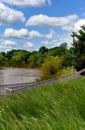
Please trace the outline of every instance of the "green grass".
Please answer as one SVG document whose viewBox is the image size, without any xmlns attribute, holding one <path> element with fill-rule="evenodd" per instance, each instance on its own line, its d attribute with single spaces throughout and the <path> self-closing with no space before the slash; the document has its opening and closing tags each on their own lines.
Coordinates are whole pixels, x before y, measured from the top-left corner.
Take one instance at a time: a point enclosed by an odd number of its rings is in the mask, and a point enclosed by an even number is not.
<svg viewBox="0 0 85 130">
<path fill-rule="evenodd" d="M 45 86 L 39 88 L 35 88 L 28 91 L 11 96 L 5 98 L 0 101 L 0 130 L 85 130 L 85 78 L 81 78 L 81 79 L 72 80 L 67 82 L 56 84 L 45 85 Z"/>
</svg>

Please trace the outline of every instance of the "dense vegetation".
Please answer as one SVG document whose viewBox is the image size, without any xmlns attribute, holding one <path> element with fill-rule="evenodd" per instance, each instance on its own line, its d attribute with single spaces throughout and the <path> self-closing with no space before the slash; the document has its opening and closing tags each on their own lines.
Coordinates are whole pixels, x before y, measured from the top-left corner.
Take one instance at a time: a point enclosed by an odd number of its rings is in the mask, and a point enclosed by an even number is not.
<svg viewBox="0 0 85 130">
<path fill-rule="evenodd" d="M 35 88 L 31 90 L 12 96 L 7 97 L 2 100 L 0 100 L 0 130 L 85 130 L 85 78 L 83 78 L 78 80 L 78 79 L 58 84 L 52 84 L 44 86 L 39 88 Z"/>
<path fill-rule="evenodd" d="M 6 52 L 1 52 L 0 55 L 0 67 L 20 67 L 37 68 L 41 68 L 42 72 L 42 75 L 56 75 L 54 74 L 59 73 L 60 69 L 69 67 L 73 67 L 77 70 L 79 70 L 85 67 L 85 26 L 82 26 L 80 31 L 77 33 L 73 32 L 72 37 L 73 35 L 73 43 L 71 47 L 69 48 L 68 49 L 67 43 L 61 43 L 60 46 L 49 49 L 48 48 L 44 46 L 40 47 L 38 51 L 28 52 L 30 51 L 22 50 L 11 50 Z M 46 71 L 47 69 L 47 73 Z"/>
<path fill-rule="evenodd" d="M 41 69 L 41 74 L 42 72 L 41 76 L 44 77 L 52 75 L 52 76 L 57 74 L 58 72 L 58 75 L 61 68 L 62 70 L 62 66 L 66 68 L 70 66 L 73 66 L 73 56 L 71 48 L 68 49 L 67 44 L 68 43 L 63 43 L 58 47 L 56 47 L 49 49 L 44 46 L 40 47 L 38 51 L 28 52 L 30 51 L 22 50 L 12 50 L 8 51 L 5 53 L 6 52 L 1 52 L 0 55 L 0 67 L 22 67 L 33 68 L 37 68 Z"/>
<path fill-rule="evenodd" d="M 1 52 L 0 55 L 0 67 L 4 67 L 2 66 L 9 67 L 25 67 L 36 68 L 40 68 L 42 64 L 43 62 L 44 64 L 44 60 L 51 56 L 55 57 L 57 56 L 61 57 L 66 56 L 67 49 L 68 51 L 70 52 L 67 53 L 71 53 L 70 50 L 68 49 L 67 48 L 67 43 L 63 43 L 58 47 L 56 47 L 49 49 L 44 46 L 40 47 L 39 51 L 35 51 L 31 52 L 24 50 L 12 50 L 8 51 L 5 53 L 6 52 Z M 70 66 L 70 63 L 69 64 Z"/>
<path fill-rule="evenodd" d="M 75 66 L 76 70 L 79 70 L 85 67 L 85 26 L 82 26 L 78 33 L 73 33 L 73 36 L 77 38 L 75 39 L 74 40 L 73 46 L 73 50 L 75 57 Z"/>
</svg>

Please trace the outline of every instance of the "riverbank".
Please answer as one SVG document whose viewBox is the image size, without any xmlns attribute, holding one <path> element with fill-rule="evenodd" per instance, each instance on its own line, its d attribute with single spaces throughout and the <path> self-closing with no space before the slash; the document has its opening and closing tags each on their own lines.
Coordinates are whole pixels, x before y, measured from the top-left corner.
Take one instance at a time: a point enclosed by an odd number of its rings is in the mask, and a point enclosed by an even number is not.
<svg viewBox="0 0 85 130">
<path fill-rule="evenodd" d="M 26 129 L 35 130 L 69 130 L 80 130 L 80 129 L 84 130 L 85 128 L 85 104 L 85 78 L 79 78 L 81 79 L 72 80 L 67 82 L 56 84 L 45 85 L 45 86 L 39 88 L 35 88 L 31 90 L 9 97 L 0 101 L 1 106 L 0 107 L 0 129 L 3 130 L 21 130 L 19 129 L 28 130 Z"/>
</svg>

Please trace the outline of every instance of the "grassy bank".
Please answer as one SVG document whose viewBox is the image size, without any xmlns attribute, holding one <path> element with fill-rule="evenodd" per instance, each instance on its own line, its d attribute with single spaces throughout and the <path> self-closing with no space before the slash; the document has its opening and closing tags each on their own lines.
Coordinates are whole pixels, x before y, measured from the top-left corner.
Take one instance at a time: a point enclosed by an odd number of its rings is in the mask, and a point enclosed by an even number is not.
<svg viewBox="0 0 85 130">
<path fill-rule="evenodd" d="M 35 88 L 26 92 L 20 93 L 22 94 L 17 94 L 13 96 L 6 98 L 0 101 L 0 130 L 85 130 L 85 78 L 84 78 L 77 80 L 79 79 L 74 80 L 59 84 L 53 84 L 44 86 L 39 88 Z"/>
</svg>

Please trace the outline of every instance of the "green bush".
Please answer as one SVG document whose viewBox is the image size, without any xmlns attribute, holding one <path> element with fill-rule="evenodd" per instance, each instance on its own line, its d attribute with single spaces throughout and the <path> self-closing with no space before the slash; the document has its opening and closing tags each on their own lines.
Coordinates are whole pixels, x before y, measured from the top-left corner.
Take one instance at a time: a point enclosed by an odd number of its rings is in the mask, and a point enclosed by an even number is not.
<svg viewBox="0 0 85 130">
<path fill-rule="evenodd" d="M 59 73 L 61 66 L 61 59 L 60 61 L 59 57 L 49 57 L 49 58 L 45 60 L 46 61 L 42 64 L 41 73 L 41 77 L 51 76 L 56 75 Z"/>
</svg>

